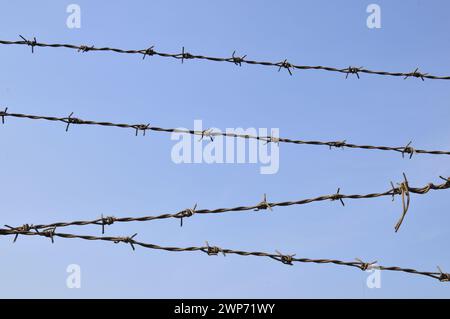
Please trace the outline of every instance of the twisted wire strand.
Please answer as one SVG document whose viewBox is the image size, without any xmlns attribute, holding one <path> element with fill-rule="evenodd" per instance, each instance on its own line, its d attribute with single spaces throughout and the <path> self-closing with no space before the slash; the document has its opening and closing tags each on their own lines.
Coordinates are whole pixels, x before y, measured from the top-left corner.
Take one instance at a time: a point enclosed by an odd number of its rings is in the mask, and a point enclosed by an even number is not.
<svg viewBox="0 0 450 319">
<path fill-rule="evenodd" d="M 111 216 L 98 218 L 93 220 L 84 220 L 65 222 L 57 222 L 49 224 L 27 224 L 17 227 L 6 225 L 12 231 L 19 231 L 35 229 L 35 230 L 59 227 L 97 225 L 101 225 L 103 234 L 105 225 L 110 225 L 116 222 L 141 222 L 174 218 L 181 219 L 191 217 L 198 214 L 217 214 L 231 212 L 270 210 L 275 207 L 279 207 L 308 204 L 314 202 L 319 202 L 328 200 L 333 201 L 339 200 L 344 205 L 343 199 L 366 199 L 390 196 L 394 199 L 397 195 L 402 197 L 403 211 L 401 216 L 395 227 L 395 231 L 398 231 L 409 208 L 410 193 L 423 195 L 432 190 L 444 190 L 450 188 L 450 178 L 445 178 L 441 177 L 445 183 L 439 184 L 429 183 L 422 187 L 410 187 L 405 175 L 404 176 L 405 181 L 401 183 L 396 187 L 391 183 L 392 187 L 390 190 L 379 193 L 345 195 L 340 193 L 340 188 L 336 194 L 325 195 L 313 198 L 303 199 L 294 201 L 272 202 L 268 202 L 265 194 L 263 201 L 255 205 L 226 208 L 206 209 L 196 209 L 197 203 L 192 210 L 192 207 L 175 213 L 169 213 L 151 216 L 133 217 L 115 217 Z M 406 197 L 409 201 L 406 207 L 405 201 Z"/>
<path fill-rule="evenodd" d="M 151 124 L 136 124 L 116 123 L 101 121 L 84 120 L 79 118 L 73 117 L 73 113 L 66 117 L 60 117 L 14 113 L 7 112 L 8 108 L 0 112 L 0 117 L 4 125 L 6 117 L 36 120 L 42 120 L 54 122 L 61 122 L 66 124 L 66 132 L 70 125 L 89 125 L 124 128 L 135 130 L 135 135 L 142 131 L 144 136 L 146 131 L 153 131 L 160 132 L 188 134 L 201 137 L 202 138 L 209 137 L 212 141 L 214 137 L 219 136 L 235 138 L 252 139 L 266 142 L 267 143 L 287 143 L 301 145 L 305 145 L 326 146 L 330 148 L 346 148 L 372 150 L 392 151 L 401 153 L 403 157 L 408 154 L 410 159 L 415 154 L 450 155 L 450 151 L 434 150 L 428 150 L 416 149 L 411 146 L 411 142 L 402 147 L 375 146 L 369 145 L 359 145 L 348 143 L 345 141 L 315 141 L 297 140 L 286 138 L 282 138 L 270 136 L 256 136 L 248 134 L 242 134 L 231 132 L 214 131 L 210 129 L 200 131 L 176 128 L 165 128 L 149 125 Z"/>
<path fill-rule="evenodd" d="M 188 53 L 183 46 L 181 53 L 168 53 L 155 51 L 154 46 L 144 49 L 131 50 L 108 47 L 97 47 L 93 46 L 55 43 L 54 44 L 38 42 L 35 37 L 30 41 L 21 35 L 22 40 L 14 41 L 4 40 L 0 40 L 0 44 L 7 45 L 25 45 L 30 47 L 33 54 L 36 47 L 63 48 L 73 49 L 83 53 L 91 51 L 106 51 L 124 54 L 136 54 L 141 55 L 144 60 L 148 56 L 156 56 L 181 60 L 182 64 L 186 60 L 191 59 L 204 60 L 218 62 L 225 62 L 232 63 L 238 66 L 242 66 L 242 64 L 257 65 L 269 67 L 276 67 L 279 71 L 284 68 L 291 76 L 293 70 L 320 70 L 345 74 L 347 79 L 350 74 L 356 75 L 359 80 L 361 73 L 377 75 L 408 78 L 412 77 L 420 79 L 423 81 L 426 79 L 443 80 L 450 80 L 450 76 L 440 76 L 419 72 L 418 68 L 411 72 L 395 72 L 371 70 L 363 67 L 358 67 L 350 66 L 346 68 L 340 68 L 318 65 L 314 66 L 310 65 L 298 65 L 290 63 L 285 59 L 278 62 L 263 61 L 259 61 L 248 59 L 246 55 L 240 57 L 235 55 L 235 51 L 230 57 L 214 57 L 202 55 L 197 55 Z"/>
<path fill-rule="evenodd" d="M 411 274 L 424 276 L 436 279 L 442 282 L 447 282 L 450 278 L 450 274 L 442 272 L 439 267 L 439 272 L 420 271 L 410 268 L 404 268 L 396 266 L 384 266 L 376 264 L 377 262 L 366 263 L 357 258 L 355 261 L 344 261 L 333 259 L 322 259 L 296 258 L 295 254 L 291 255 L 286 255 L 276 251 L 276 254 L 272 253 L 253 251 L 252 252 L 222 248 L 215 246 L 210 246 L 207 241 L 205 246 L 175 247 L 170 246 L 168 247 L 138 241 L 134 239 L 138 234 L 127 237 L 117 237 L 105 236 L 101 237 L 88 235 L 82 235 L 63 233 L 57 233 L 54 227 L 41 232 L 34 232 L 23 230 L 0 229 L 0 235 L 5 236 L 9 235 L 42 236 L 50 238 L 54 243 L 54 238 L 57 237 L 68 239 L 80 239 L 92 241 L 104 241 L 116 243 L 122 243 L 129 244 L 134 251 L 136 245 L 148 249 L 162 250 L 172 252 L 196 252 L 200 251 L 209 255 L 215 255 L 222 254 L 225 256 L 228 254 L 234 254 L 242 256 L 248 256 L 267 257 L 287 265 L 293 265 L 294 262 L 302 263 L 331 264 L 358 268 L 364 271 L 370 269 L 376 269 L 384 271 L 388 271 L 403 272 Z"/>
</svg>

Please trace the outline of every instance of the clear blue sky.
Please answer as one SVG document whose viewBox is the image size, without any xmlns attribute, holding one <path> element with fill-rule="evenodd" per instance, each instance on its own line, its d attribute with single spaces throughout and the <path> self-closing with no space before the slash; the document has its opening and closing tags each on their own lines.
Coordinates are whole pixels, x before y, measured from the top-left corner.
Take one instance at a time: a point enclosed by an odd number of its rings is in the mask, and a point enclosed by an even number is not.
<svg viewBox="0 0 450 319">
<path fill-rule="evenodd" d="M 117 122 L 146 123 L 167 127 L 192 127 L 194 119 L 202 119 L 205 126 L 279 128 L 281 136 L 305 139 L 340 140 L 357 143 L 401 146 L 413 139 L 416 148 L 449 150 L 450 82 L 361 75 L 361 79 L 320 71 L 295 71 L 293 76 L 269 68 L 187 60 L 183 65 L 176 60 L 96 52 L 81 53 L 64 49 L 36 48 L 34 55 L 24 46 L 0 46 L 0 105 L 8 106 L 11 112 L 65 116 L 72 112 L 80 118 Z M 281 145 L 279 174 L 261 176 L 258 164 L 173 164 L 169 154 L 174 143 L 167 134 L 150 133 L 136 138 L 133 131 L 110 128 L 74 126 L 65 134 L 63 124 L 10 119 L 0 128 L 1 202 L 1 224 L 15 225 L 95 218 L 101 215 L 136 216 L 179 211 L 198 203 L 200 209 L 256 204 L 266 192 L 270 201 L 283 201 L 334 193 L 339 186 L 343 194 L 386 191 L 390 181 L 399 182 L 404 171 L 413 186 L 420 186 L 450 174 L 449 158 L 421 154 L 408 161 L 396 153 L 288 145 Z M 160 51 L 178 52 L 184 45 L 189 52 L 228 57 L 234 50 L 255 60 L 287 60 L 299 64 L 319 64 L 341 67 L 354 66 L 408 72 L 418 67 L 426 73 L 450 75 L 449 1 L 191 1 L 78 1 L 0 1 L 0 39 L 18 39 L 19 34 L 42 41 L 140 49 L 152 45 Z M 239 297 L 301 298 L 306 297 L 450 297 L 450 286 L 428 278 L 398 273 L 382 272 L 382 289 L 368 289 L 365 285 L 367 274 L 352 268 L 329 265 L 298 264 L 293 267 L 255 257 L 226 256 L 209 257 L 201 253 L 170 253 L 99 242 L 57 239 L 53 246 L 47 238 L 20 238 L 13 246 L 11 237 L 0 238 L 0 297 L 148 297 L 152 298 Z M 449 235 L 448 192 L 442 191 L 413 197 L 410 210 L 399 233 L 394 234 L 394 226 L 402 210 L 399 197 L 393 204 L 390 198 L 346 202 L 346 207 L 330 202 L 275 209 L 271 212 L 193 216 L 180 229 L 179 219 L 108 226 L 107 235 L 138 235 L 141 241 L 174 246 L 203 245 L 205 240 L 220 247 L 291 253 L 310 258 L 324 258 L 377 260 L 384 265 L 395 265 L 434 271 L 437 264 L 450 273 L 450 259 L 446 245 Z M 372 31 L 366 27 L 366 6 L 374 2 L 382 8 L 382 29 Z M 66 266 L 74 263 L 82 267 L 82 289 L 66 289 Z M 81 5 L 81 30 L 66 28 L 66 6 L 72 2 Z M 101 235 L 100 227 L 73 228 L 63 231 Z"/>
</svg>

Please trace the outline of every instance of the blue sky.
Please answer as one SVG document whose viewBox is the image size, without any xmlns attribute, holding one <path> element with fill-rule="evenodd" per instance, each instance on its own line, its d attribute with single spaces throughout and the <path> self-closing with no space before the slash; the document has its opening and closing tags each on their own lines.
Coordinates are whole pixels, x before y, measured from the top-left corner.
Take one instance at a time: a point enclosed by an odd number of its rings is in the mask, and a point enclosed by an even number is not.
<svg viewBox="0 0 450 319">
<path fill-rule="evenodd" d="M 303 139 L 340 140 L 362 144 L 401 146 L 412 140 L 416 148 L 450 150 L 448 119 L 450 115 L 448 82 L 361 75 L 361 79 L 320 71 L 294 71 L 293 77 L 271 68 L 187 60 L 183 65 L 177 60 L 97 52 L 80 53 L 64 49 L 36 48 L 34 55 L 24 46 L 0 46 L 0 103 L 12 112 L 64 116 L 70 114 L 87 119 L 152 124 L 165 127 L 192 127 L 197 118 L 206 125 L 221 128 L 279 128 L 281 136 Z M 110 128 L 72 126 L 67 134 L 61 124 L 7 118 L 7 123 L 0 128 L 2 179 L 0 184 L 2 224 L 14 225 L 95 218 L 101 215 L 138 216 L 180 211 L 197 203 L 200 209 L 256 204 L 266 192 L 270 201 L 283 201 L 334 193 L 339 186 L 342 193 L 369 193 L 387 190 L 390 181 L 400 182 L 405 171 L 412 185 L 420 186 L 450 174 L 447 157 L 418 155 L 409 160 L 396 153 L 289 145 L 280 145 L 280 169 L 276 175 L 260 175 L 258 164 L 174 164 L 170 156 L 174 143 L 168 134 L 151 133 L 136 138 L 133 132 Z M 425 73 L 450 75 L 449 1 L 232 1 L 137 1 L 0 1 L 0 39 L 11 40 L 36 36 L 39 41 L 141 49 L 154 44 L 157 50 L 178 53 L 183 45 L 189 52 L 217 56 L 229 56 L 234 50 L 253 59 L 342 67 L 361 66 L 377 70 L 412 71 L 418 67 Z M 53 245 L 46 238 L 21 238 L 13 245 L 10 237 L 0 238 L 1 297 L 89 297 L 182 298 L 222 297 L 289 298 L 330 297 L 341 298 L 450 297 L 450 286 L 428 278 L 398 273 L 383 272 L 381 289 L 366 288 L 367 274 L 349 267 L 299 264 L 293 267 L 255 257 L 226 256 L 210 257 L 200 253 L 176 253 L 137 249 L 133 252 L 127 245 L 57 239 Z M 394 233 L 394 226 L 402 210 L 399 197 L 393 204 L 390 198 L 346 202 L 346 207 L 330 202 L 275 209 L 271 212 L 193 216 L 180 229 L 178 220 L 113 225 L 107 228 L 107 235 L 130 235 L 138 232 L 140 241 L 173 246 L 203 245 L 206 240 L 221 247 L 272 252 L 276 250 L 312 258 L 323 258 L 377 260 L 382 265 L 395 265 L 434 271 L 437 265 L 450 272 L 450 258 L 444 248 L 449 237 L 448 192 L 442 191 L 413 197 L 410 210 L 399 233 Z M 66 6 L 73 2 L 81 6 L 81 29 L 70 29 L 66 25 Z M 368 29 L 366 8 L 371 2 L 381 5 L 382 29 Z M 82 273 L 81 289 L 66 288 L 66 266 L 78 263 Z M 74 228 L 63 231 L 101 235 L 100 227 Z"/>
</svg>

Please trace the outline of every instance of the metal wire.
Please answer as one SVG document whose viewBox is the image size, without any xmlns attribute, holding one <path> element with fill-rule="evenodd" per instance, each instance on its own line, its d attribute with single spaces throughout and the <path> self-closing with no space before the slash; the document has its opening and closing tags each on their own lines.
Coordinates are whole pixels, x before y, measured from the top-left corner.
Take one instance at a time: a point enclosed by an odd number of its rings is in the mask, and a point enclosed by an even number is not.
<svg viewBox="0 0 450 319">
<path fill-rule="evenodd" d="M 41 236 L 49 238 L 54 242 L 55 237 L 70 239 L 80 239 L 92 241 L 104 241 L 129 244 L 134 251 L 137 245 L 144 248 L 174 252 L 197 251 L 211 255 L 226 254 L 234 254 L 242 256 L 253 256 L 269 258 L 290 266 L 295 262 L 301 263 L 332 264 L 357 268 L 363 270 L 374 269 L 401 272 L 433 278 L 443 282 L 450 281 L 450 274 L 443 272 L 438 266 L 438 272 L 419 271 L 411 268 L 405 268 L 394 266 L 382 266 L 374 262 L 364 262 L 359 259 L 352 261 L 344 261 L 333 259 L 320 259 L 296 258 L 295 254 L 287 255 L 279 252 L 273 253 L 254 251 L 252 252 L 221 248 L 217 246 L 210 246 L 207 241 L 205 246 L 177 247 L 166 247 L 135 240 L 136 235 L 121 237 L 81 235 L 55 232 L 57 227 L 93 225 L 101 225 L 103 234 L 106 226 L 118 222 L 138 222 L 170 218 L 178 218 L 183 226 L 183 218 L 192 216 L 196 214 L 212 214 L 229 212 L 271 210 L 275 207 L 299 205 L 328 200 L 334 201 L 338 200 L 345 206 L 344 199 L 358 199 L 390 196 L 394 199 L 397 194 L 402 197 L 402 214 L 394 229 L 398 231 L 405 217 L 410 205 L 410 194 L 425 194 L 432 190 L 441 190 L 450 188 L 450 179 L 441 177 L 446 182 L 437 185 L 430 183 L 420 188 L 410 187 L 407 179 L 404 174 L 404 181 L 395 186 L 391 183 L 392 188 L 385 192 L 360 195 L 345 195 L 340 193 L 340 189 L 334 194 L 301 200 L 280 202 L 268 202 L 265 194 L 262 201 L 256 205 L 211 209 L 197 209 L 197 203 L 194 207 L 172 214 L 165 214 L 154 216 L 132 217 L 117 218 L 109 216 L 87 221 L 58 222 L 50 224 L 33 225 L 28 224 L 18 227 L 7 226 L 7 229 L 0 229 L 0 236 L 14 235 L 14 243 L 19 235 L 30 236 Z M 279 62 L 270 62 L 250 60 L 245 56 L 236 56 L 234 51 L 231 57 L 215 57 L 191 54 L 183 47 L 181 53 L 167 53 L 155 51 L 153 46 L 146 49 L 134 50 L 127 50 L 117 48 L 67 44 L 52 44 L 37 42 L 36 38 L 29 40 L 21 35 L 22 40 L 16 41 L 0 40 L 0 44 L 7 45 L 25 45 L 30 47 L 33 54 L 36 47 L 43 47 L 75 49 L 79 52 L 100 51 L 139 55 L 143 58 L 154 56 L 177 59 L 184 63 L 185 60 L 192 59 L 232 63 L 238 66 L 245 64 L 275 67 L 280 71 L 284 68 L 292 76 L 294 70 L 320 70 L 345 74 L 345 78 L 353 74 L 359 79 L 361 73 L 408 78 L 412 77 L 420 79 L 450 80 L 450 76 L 440 76 L 419 72 L 418 68 L 411 72 L 395 72 L 370 70 L 363 67 L 356 67 L 338 68 L 318 65 L 314 66 L 292 64 L 285 59 Z M 410 158 L 415 154 L 450 155 L 450 151 L 431 151 L 416 149 L 411 146 L 411 142 L 402 147 L 394 147 L 350 144 L 345 141 L 307 141 L 267 136 L 255 136 L 225 132 L 216 132 L 210 129 L 200 131 L 158 127 L 147 124 L 125 124 L 85 120 L 73 117 L 73 113 L 66 117 L 41 116 L 16 113 L 8 113 L 6 108 L 0 115 L 3 124 L 6 117 L 25 118 L 36 120 L 44 120 L 66 123 L 66 132 L 71 125 L 95 125 L 135 129 L 136 136 L 141 130 L 144 136 L 147 130 L 172 133 L 181 133 L 201 136 L 201 139 L 208 137 L 212 140 L 217 136 L 262 140 L 268 143 L 285 143 L 315 145 L 340 148 L 347 148 L 392 151 L 401 153 L 403 157 L 407 154 Z"/>
<path fill-rule="evenodd" d="M 200 251 L 211 256 L 221 254 L 225 256 L 228 254 L 234 254 L 242 256 L 248 256 L 267 257 L 287 265 L 293 265 L 294 262 L 302 263 L 331 264 L 358 268 L 364 271 L 370 269 L 376 269 L 384 271 L 388 271 L 403 272 L 411 274 L 424 276 L 436 279 L 442 282 L 448 282 L 450 279 L 450 274 L 442 272 L 438 267 L 439 272 L 420 271 L 410 268 L 404 268 L 396 266 L 382 266 L 377 264 L 377 262 L 364 262 L 357 258 L 353 261 L 344 261 L 333 259 L 322 259 L 296 258 L 295 254 L 287 255 L 279 252 L 273 253 L 261 252 L 257 251 L 249 252 L 245 251 L 221 248 L 217 246 L 210 246 L 207 241 L 205 246 L 175 247 L 166 247 L 134 240 L 137 234 L 125 237 L 101 237 L 86 235 L 80 235 L 64 233 L 57 233 L 55 227 L 40 231 L 34 232 L 23 230 L 0 229 L 0 235 L 4 236 L 9 235 L 13 235 L 17 237 L 19 235 L 32 236 L 42 236 L 50 238 L 53 244 L 55 237 L 70 239 L 80 239 L 92 241 L 106 241 L 116 243 L 122 243 L 129 244 L 134 251 L 136 246 L 145 248 L 173 252 Z"/>
<path fill-rule="evenodd" d="M 240 134 L 232 132 L 213 131 L 212 129 L 206 129 L 201 131 L 175 128 L 166 128 L 151 126 L 150 123 L 144 124 L 134 124 L 116 123 L 101 121 L 84 120 L 79 118 L 73 117 L 73 113 L 66 117 L 60 117 L 24 114 L 20 113 L 11 113 L 7 112 L 8 108 L 5 108 L 5 110 L 0 112 L 0 117 L 5 124 L 5 118 L 8 117 L 36 120 L 43 120 L 57 122 L 61 122 L 66 124 L 66 131 L 68 131 L 70 125 L 91 125 L 134 129 L 136 137 L 141 130 L 145 136 L 146 131 L 150 131 L 187 134 L 198 136 L 202 139 L 208 137 L 212 140 L 218 136 L 235 138 L 252 139 L 262 141 L 268 143 L 288 143 L 300 145 L 306 145 L 325 146 L 330 148 L 346 148 L 372 150 L 392 151 L 402 154 L 402 158 L 407 154 L 411 159 L 414 154 L 450 155 L 450 151 L 434 150 L 428 150 L 416 149 L 412 147 L 410 141 L 406 146 L 400 147 L 379 146 L 350 144 L 345 141 L 315 141 L 297 140 L 286 138 L 282 138 L 270 136 L 255 136 L 247 134 Z"/>
<path fill-rule="evenodd" d="M 38 42 L 35 37 L 31 40 L 21 36 L 22 40 L 14 41 L 0 40 L 0 44 L 7 45 L 25 45 L 30 47 L 33 54 L 36 47 L 64 48 L 73 49 L 83 53 L 93 51 L 106 51 L 125 54 L 138 54 L 144 59 L 148 56 L 156 56 L 181 60 L 182 64 L 186 60 L 190 59 L 205 60 L 217 62 L 228 62 L 238 66 L 242 66 L 242 64 L 257 65 L 271 67 L 276 67 L 279 71 L 284 68 L 291 76 L 293 70 L 320 70 L 345 74 L 345 78 L 352 74 L 360 78 L 360 73 L 380 75 L 385 76 L 402 77 L 405 79 L 412 77 L 421 79 L 423 82 L 425 79 L 446 80 L 450 80 L 450 76 L 440 76 L 419 72 L 418 68 L 411 72 L 399 72 L 379 71 L 367 69 L 363 67 L 358 67 L 350 66 L 346 68 L 339 68 L 319 65 L 315 66 L 305 65 L 298 65 L 290 63 L 285 59 L 278 62 L 263 61 L 249 60 L 246 55 L 242 56 L 236 56 L 234 51 L 230 57 L 213 57 L 209 56 L 192 54 L 187 52 L 183 46 L 181 53 L 167 53 L 155 51 L 154 46 L 144 49 L 130 50 L 108 47 L 98 47 L 91 45 L 60 44 L 56 43 L 53 44 Z"/>
<path fill-rule="evenodd" d="M 106 225 L 111 225 L 116 222 L 140 222 L 173 218 L 181 219 L 181 227 L 184 218 L 199 214 L 216 214 L 230 212 L 234 212 L 270 210 L 274 207 L 280 206 L 281 207 L 285 206 L 300 205 L 329 200 L 334 201 L 338 200 L 344 205 L 343 199 L 365 199 L 392 196 L 392 200 L 397 195 L 402 196 L 402 214 L 399 220 L 395 226 L 395 231 L 398 231 L 409 208 L 411 193 L 418 194 L 425 194 L 432 190 L 442 190 L 450 188 L 450 178 L 446 178 L 440 177 L 446 182 L 436 185 L 431 183 L 419 188 L 410 186 L 404 174 L 404 181 L 396 187 L 391 183 L 391 189 L 385 192 L 360 195 L 349 195 L 341 194 L 339 188 L 336 194 L 326 195 L 313 198 L 303 199 L 294 201 L 274 202 L 268 202 L 265 194 L 262 202 L 255 205 L 245 206 L 240 206 L 229 208 L 203 209 L 197 209 L 197 204 L 192 208 L 185 209 L 176 213 L 169 213 L 153 216 L 131 217 L 121 217 L 121 218 L 110 216 L 105 217 L 102 215 L 99 219 L 81 221 L 61 222 L 57 222 L 49 224 L 27 224 L 17 227 L 6 225 L 11 231 L 24 231 L 54 228 L 58 227 L 96 225 L 101 225 L 103 234 Z"/>
</svg>

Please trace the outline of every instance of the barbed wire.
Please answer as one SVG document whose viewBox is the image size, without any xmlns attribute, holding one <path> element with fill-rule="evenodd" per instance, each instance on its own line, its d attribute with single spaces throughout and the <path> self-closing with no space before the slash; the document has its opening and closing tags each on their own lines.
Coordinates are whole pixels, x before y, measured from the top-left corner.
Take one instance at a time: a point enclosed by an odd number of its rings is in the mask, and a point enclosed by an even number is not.
<svg viewBox="0 0 450 319">
<path fill-rule="evenodd" d="M 256 205 L 244 206 L 240 206 L 229 208 L 205 209 L 197 209 L 197 204 L 192 208 L 185 209 L 176 213 L 169 213 L 151 216 L 133 217 L 127 217 L 101 216 L 100 218 L 92 220 L 83 220 L 67 222 L 57 222 L 49 224 L 27 224 L 17 227 L 6 225 L 11 231 L 25 231 L 73 226 L 101 225 L 103 234 L 104 234 L 106 225 L 111 225 L 117 222 L 141 222 L 165 219 L 174 218 L 180 219 L 180 225 L 183 226 L 183 218 L 187 218 L 199 214 L 216 214 L 230 212 L 257 211 L 264 210 L 271 210 L 275 207 L 280 206 L 280 207 L 306 204 L 328 200 L 334 201 L 339 200 L 343 206 L 345 206 L 344 199 L 365 199 L 392 196 L 393 201 L 396 195 L 402 196 L 402 214 L 394 228 L 397 233 L 410 207 L 410 194 L 425 194 L 432 190 L 442 190 L 450 188 L 450 178 L 439 177 L 446 182 L 437 185 L 430 183 L 422 187 L 411 187 L 405 174 L 403 174 L 404 179 L 396 188 L 391 181 L 391 189 L 387 191 L 379 193 L 373 193 L 362 195 L 350 195 L 340 194 L 340 187 L 335 194 L 327 195 L 294 201 L 274 202 L 268 202 L 265 193 L 262 201 Z"/>
<path fill-rule="evenodd" d="M 399 230 L 410 206 L 411 193 L 418 194 L 425 194 L 432 190 L 441 190 L 450 188 L 450 178 L 440 177 L 446 182 L 437 185 L 430 183 L 423 187 L 410 187 L 405 173 L 404 179 L 396 188 L 392 182 L 391 189 L 381 193 L 374 193 L 362 195 L 345 195 L 340 193 L 340 188 L 333 194 L 295 201 L 273 202 L 268 202 L 265 194 L 261 202 L 256 205 L 211 209 L 197 209 L 197 203 L 193 208 L 189 208 L 173 214 L 165 214 L 154 216 L 132 217 L 117 218 L 110 216 L 88 221 L 59 222 L 39 225 L 25 224 L 19 227 L 13 227 L 6 225 L 7 229 L 0 229 L 0 236 L 14 235 L 14 243 L 19 235 L 30 236 L 41 236 L 49 238 L 54 242 L 55 237 L 70 239 L 80 239 L 92 241 L 104 241 L 129 244 L 134 251 L 137 246 L 149 249 L 162 250 L 172 252 L 202 252 L 208 255 L 229 254 L 234 254 L 242 256 L 253 256 L 270 258 L 290 266 L 295 262 L 301 263 L 332 264 L 357 268 L 364 271 L 372 269 L 401 272 L 430 277 L 443 282 L 450 282 L 450 274 L 443 272 L 438 266 L 438 272 L 419 271 L 411 268 L 405 268 L 394 266 L 387 267 L 379 265 L 375 262 L 364 262 L 357 258 L 353 261 L 344 261 L 333 259 L 322 259 L 296 258 L 294 254 L 287 255 L 279 252 L 273 253 L 254 251 L 245 251 L 221 248 L 217 246 L 210 246 L 207 241 L 205 246 L 175 247 L 166 247 L 135 240 L 137 233 L 131 236 L 121 237 L 81 235 L 55 232 L 57 228 L 71 226 L 100 225 L 104 235 L 106 225 L 111 225 L 116 222 L 137 222 L 171 218 L 178 218 L 183 226 L 183 218 L 190 217 L 196 214 L 212 214 L 229 212 L 271 210 L 275 207 L 299 205 L 328 200 L 334 201 L 338 200 L 345 207 L 344 199 L 365 199 L 389 196 L 394 200 L 396 195 L 400 195 L 402 199 L 402 214 L 395 227 L 395 232 Z M 336 67 L 299 65 L 292 64 L 285 59 L 279 62 L 270 62 L 250 60 L 245 56 L 236 56 L 236 51 L 229 57 L 214 57 L 190 54 L 183 46 L 181 53 L 165 53 L 154 50 L 154 46 L 139 50 L 126 50 L 117 48 L 67 44 L 50 44 L 38 42 L 35 37 L 31 41 L 21 36 L 22 41 L 12 41 L 0 40 L 0 44 L 7 45 L 25 45 L 30 47 L 33 54 L 36 47 L 64 48 L 75 49 L 79 52 L 100 51 L 141 55 L 144 60 L 148 56 L 157 56 L 181 60 L 181 63 L 189 59 L 205 60 L 219 62 L 226 62 L 241 66 L 245 64 L 277 67 L 279 73 L 283 68 L 292 76 L 294 70 L 321 70 L 345 74 L 345 78 L 353 74 L 359 79 L 361 73 L 408 78 L 413 77 L 421 79 L 450 80 L 450 76 L 438 76 L 420 72 L 418 68 L 411 72 L 398 72 L 376 71 L 360 67 L 334 68 Z M 126 124 L 85 120 L 74 117 L 72 112 L 68 117 L 60 117 L 33 115 L 17 113 L 8 113 L 6 108 L 0 115 L 3 124 L 6 117 L 23 118 L 61 122 L 66 123 L 66 132 L 71 125 L 94 125 L 134 129 L 137 136 L 140 131 L 144 136 L 147 130 L 151 131 L 197 135 L 202 139 L 207 137 L 212 141 L 218 136 L 261 140 L 267 143 L 287 143 L 326 146 L 330 148 L 347 148 L 392 151 L 401 153 L 403 157 L 407 154 L 410 158 L 415 154 L 450 155 L 450 151 L 430 151 L 413 148 L 410 143 L 402 147 L 394 147 L 350 144 L 345 141 L 312 141 L 296 140 L 271 136 L 257 136 L 226 132 L 217 132 L 211 129 L 199 131 L 194 130 L 156 127 L 149 124 Z"/>
<path fill-rule="evenodd" d="M 348 143 L 345 141 L 315 141 L 299 140 L 270 136 L 261 136 L 225 131 L 214 131 L 213 129 L 197 130 L 193 130 L 178 128 L 164 128 L 150 125 L 150 123 L 144 124 L 136 124 L 116 123 L 101 121 L 84 120 L 80 118 L 73 117 L 73 111 L 68 117 L 60 117 L 36 115 L 17 113 L 9 113 L 6 107 L 0 114 L 2 120 L 2 124 L 5 124 L 5 118 L 8 117 L 36 120 L 43 120 L 55 122 L 61 122 L 66 124 L 66 131 L 68 131 L 70 125 L 91 125 L 134 129 L 136 137 L 141 130 L 144 137 L 147 130 L 151 131 L 171 133 L 189 134 L 196 136 L 200 136 L 200 140 L 208 137 L 212 142 L 216 136 L 236 138 L 252 139 L 268 143 L 287 143 L 301 145 L 306 145 L 325 146 L 330 148 L 346 148 L 372 150 L 393 151 L 399 153 L 404 157 L 406 153 L 410 159 L 415 154 L 450 155 L 450 151 L 434 150 L 425 150 L 413 148 L 410 142 L 402 147 L 377 146 L 367 145 L 359 145 Z"/>
<path fill-rule="evenodd" d="M 213 57 L 209 56 L 192 54 L 186 51 L 185 47 L 182 47 L 181 53 L 166 53 L 156 51 L 153 45 L 145 49 L 131 50 L 108 47 L 97 47 L 93 45 L 81 45 L 54 43 L 53 44 L 47 43 L 37 42 L 36 37 L 30 40 L 20 35 L 22 40 L 14 41 L 4 40 L 0 40 L 0 44 L 7 45 L 25 45 L 30 47 L 33 54 L 36 47 L 64 48 L 73 49 L 83 53 L 93 51 L 106 51 L 124 54 L 136 54 L 141 55 L 143 60 L 147 57 L 156 56 L 181 60 L 182 64 L 186 60 L 190 59 L 205 60 L 217 62 L 227 62 L 239 66 L 243 64 L 256 65 L 278 68 L 278 72 L 285 68 L 290 75 L 293 75 L 293 70 L 320 70 L 345 74 L 345 78 L 353 74 L 359 79 L 361 73 L 385 76 L 402 77 L 405 79 L 412 77 L 420 79 L 423 81 L 426 79 L 445 80 L 450 80 L 450 76 L 438 76 L 420 72 L 418 68 L 411 72 L 399 72 L 379 71 L 367 69 L 363 67 L 357 67 L 351 66 L 344 68 L 339 68 L 319 65 L 315 66 L 307 65 L 299 65 L 293 64 L 284 59 L 278 62 L 262 61 L 251 60 L 247 58 L 247 55 L 237 56 L 235 50 L 230 57 Z"/>
<path fill-rule="evenodd" d="M 161 250 L 172 252 L 203 252 L 210 256 L 214 256 L 220 254 L 224 256 L 228 254 L 234 254 L 242 256 L 248 256 L 267 257 L 287 265 L 293 265 L 294 262 L 302 263 L 331 264 L 358 268 L 364 271 L 372 269 L 376 269 L 384 271 L 393 271 L 425 276 L 436 279 L 442 282 L 446 282 L 450 281 L 450 274 L 444 272 L 438 267 L 439 272 L 420 271 L 410 268 L 404 268 L 396 266 L 386 266 L 378 265 L 376 261 L 372 262 L 364 262 L 358 258 L 355 258 L 355 261 L 344 261 L 333 259 L 322 259 L 296 258 L 294 254 L 287 255 L 279 252 L 273 253 L 254 251 L 250 252 L 246 251 L 221 248 L 217 246 L 211 246 L 207 241 L 205 246 L 175 247 L 166 247 L 154 244 L 141 242 L 136 240 L 136 233 L 131 236 L 121 237 L 114 237 L 106 236 L 100 237 L 88 235 L 82 235 L 63 233 L 57 233 L 55 227 L 33 232 L 25 230 L 0 229 L 0 235 L 4 236 L 9 235 L 15 235 L 14 243 L 18 235 L 33 236 L 41 236 L 50 238 L 53 244 L 55 237 L 70 239 L 80 239 L 92 241 L 104 241 L 116 243 L 122 243 L 129 244 L 134 251 L 138 246 L 150 249 Z"/>
</svg>

